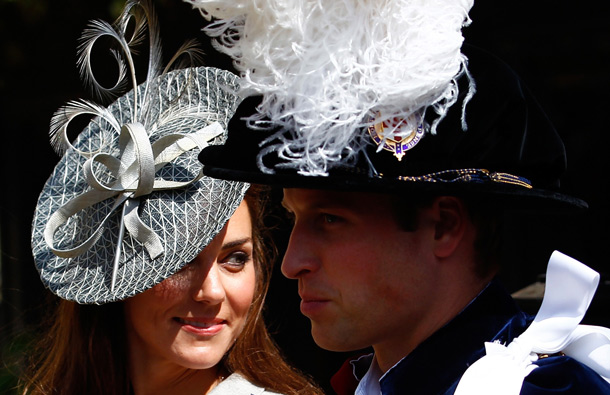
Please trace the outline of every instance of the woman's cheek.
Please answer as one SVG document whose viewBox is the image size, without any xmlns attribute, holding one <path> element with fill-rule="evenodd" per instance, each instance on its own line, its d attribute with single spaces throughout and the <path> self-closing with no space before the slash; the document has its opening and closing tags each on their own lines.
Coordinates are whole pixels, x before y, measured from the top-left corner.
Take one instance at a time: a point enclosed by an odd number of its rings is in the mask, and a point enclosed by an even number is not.
<svg viewBox="0 0 610 395">
<path fill-rule="evenodd" d="M 191 282 L 191 278 L 193 274 L 193 271 L 187 267 L 171 276 L 153 287 L 152 290 L 156 297 L 166 299 L 172 299 L 183 295 L 189 291 Z"/>
</svg>

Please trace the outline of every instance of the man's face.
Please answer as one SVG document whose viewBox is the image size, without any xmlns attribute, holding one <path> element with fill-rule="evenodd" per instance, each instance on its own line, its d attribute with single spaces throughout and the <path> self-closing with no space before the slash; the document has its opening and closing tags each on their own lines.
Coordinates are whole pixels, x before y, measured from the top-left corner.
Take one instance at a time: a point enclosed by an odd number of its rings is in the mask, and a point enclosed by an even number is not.
<svg viewBox="0 0 610 395">
<path fill-rule="evenodd" d="M 404 342 L 411 332 L 417 332 L 419 323 L 429 312 L 430 300 L 434 299 L 434 265 L 428 265 L 433 231 L 425 219 L 421 220 L 416 231 L 409 232 L 400 228 L 395 218 L 399 209 L 390 195 L 379 194 L 299 189 L 285 189 L 283 204 L 294 216 L 294 226 L 282 265 L 282 271 L 286 277 L 298 280 L 298 288 L 301 299 L 301 312 L 311 320 L 313 338 L 321 348 L 337 351 L 356 350 L 370 346 L 397 347 Z"/>
</svg>

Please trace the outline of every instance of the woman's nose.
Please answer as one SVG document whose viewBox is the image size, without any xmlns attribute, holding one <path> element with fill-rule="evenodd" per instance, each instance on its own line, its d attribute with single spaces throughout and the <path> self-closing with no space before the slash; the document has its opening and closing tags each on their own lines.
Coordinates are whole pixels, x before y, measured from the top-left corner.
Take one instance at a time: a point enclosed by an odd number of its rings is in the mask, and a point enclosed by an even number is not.
<svg viewBox="0 0 610 395">
<path fill-rule="evenodd" d="M 224 300 L 226 295 L 222 280 L 222 274 L 220 273 L 220 269 L 216 263 L 213 263 L 207 271 L 198 276 L 194 276 L 194 293 L 193 298 L 197 301 L 212 304 L 216 304 L 220 303 Z"/>
</svg>

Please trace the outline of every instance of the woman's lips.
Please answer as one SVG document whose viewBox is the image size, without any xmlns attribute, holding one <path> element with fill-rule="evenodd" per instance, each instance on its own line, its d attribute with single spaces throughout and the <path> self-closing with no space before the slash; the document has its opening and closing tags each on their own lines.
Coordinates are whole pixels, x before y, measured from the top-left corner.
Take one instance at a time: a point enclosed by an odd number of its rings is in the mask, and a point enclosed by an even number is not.
<svg viewBox="0 0 610 395">
<path fill-rule="evenodd" d="M 201 319 L 190 317 L 183 318 L 181 317 L 175 317 L 174 320 L 175 321 L 182 326 L 180 327 L 187 332 L 202 336 L 211 336 L 216 334 L 220 332 L 226 325 L 226 321 L 221 319 Z"/>
</svg>

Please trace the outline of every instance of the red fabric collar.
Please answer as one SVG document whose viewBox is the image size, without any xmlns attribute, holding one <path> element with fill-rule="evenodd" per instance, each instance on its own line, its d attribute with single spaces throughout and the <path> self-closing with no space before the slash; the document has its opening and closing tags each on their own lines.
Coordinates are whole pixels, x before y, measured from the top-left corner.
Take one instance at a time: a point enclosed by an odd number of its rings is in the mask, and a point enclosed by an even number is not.
<svg viewBox="0 0 610 395">
<path fill-rule="evenodd" d="M 341 367 L 332 377 L 330 381 L 331 386 L 337 395 L 353 395 L 357 387 L 359 382 L 356 378 L 353 373 L 353 367 L 350 362 L 355 358 L 349 358 L 343 363 Z"/>
</svg>

